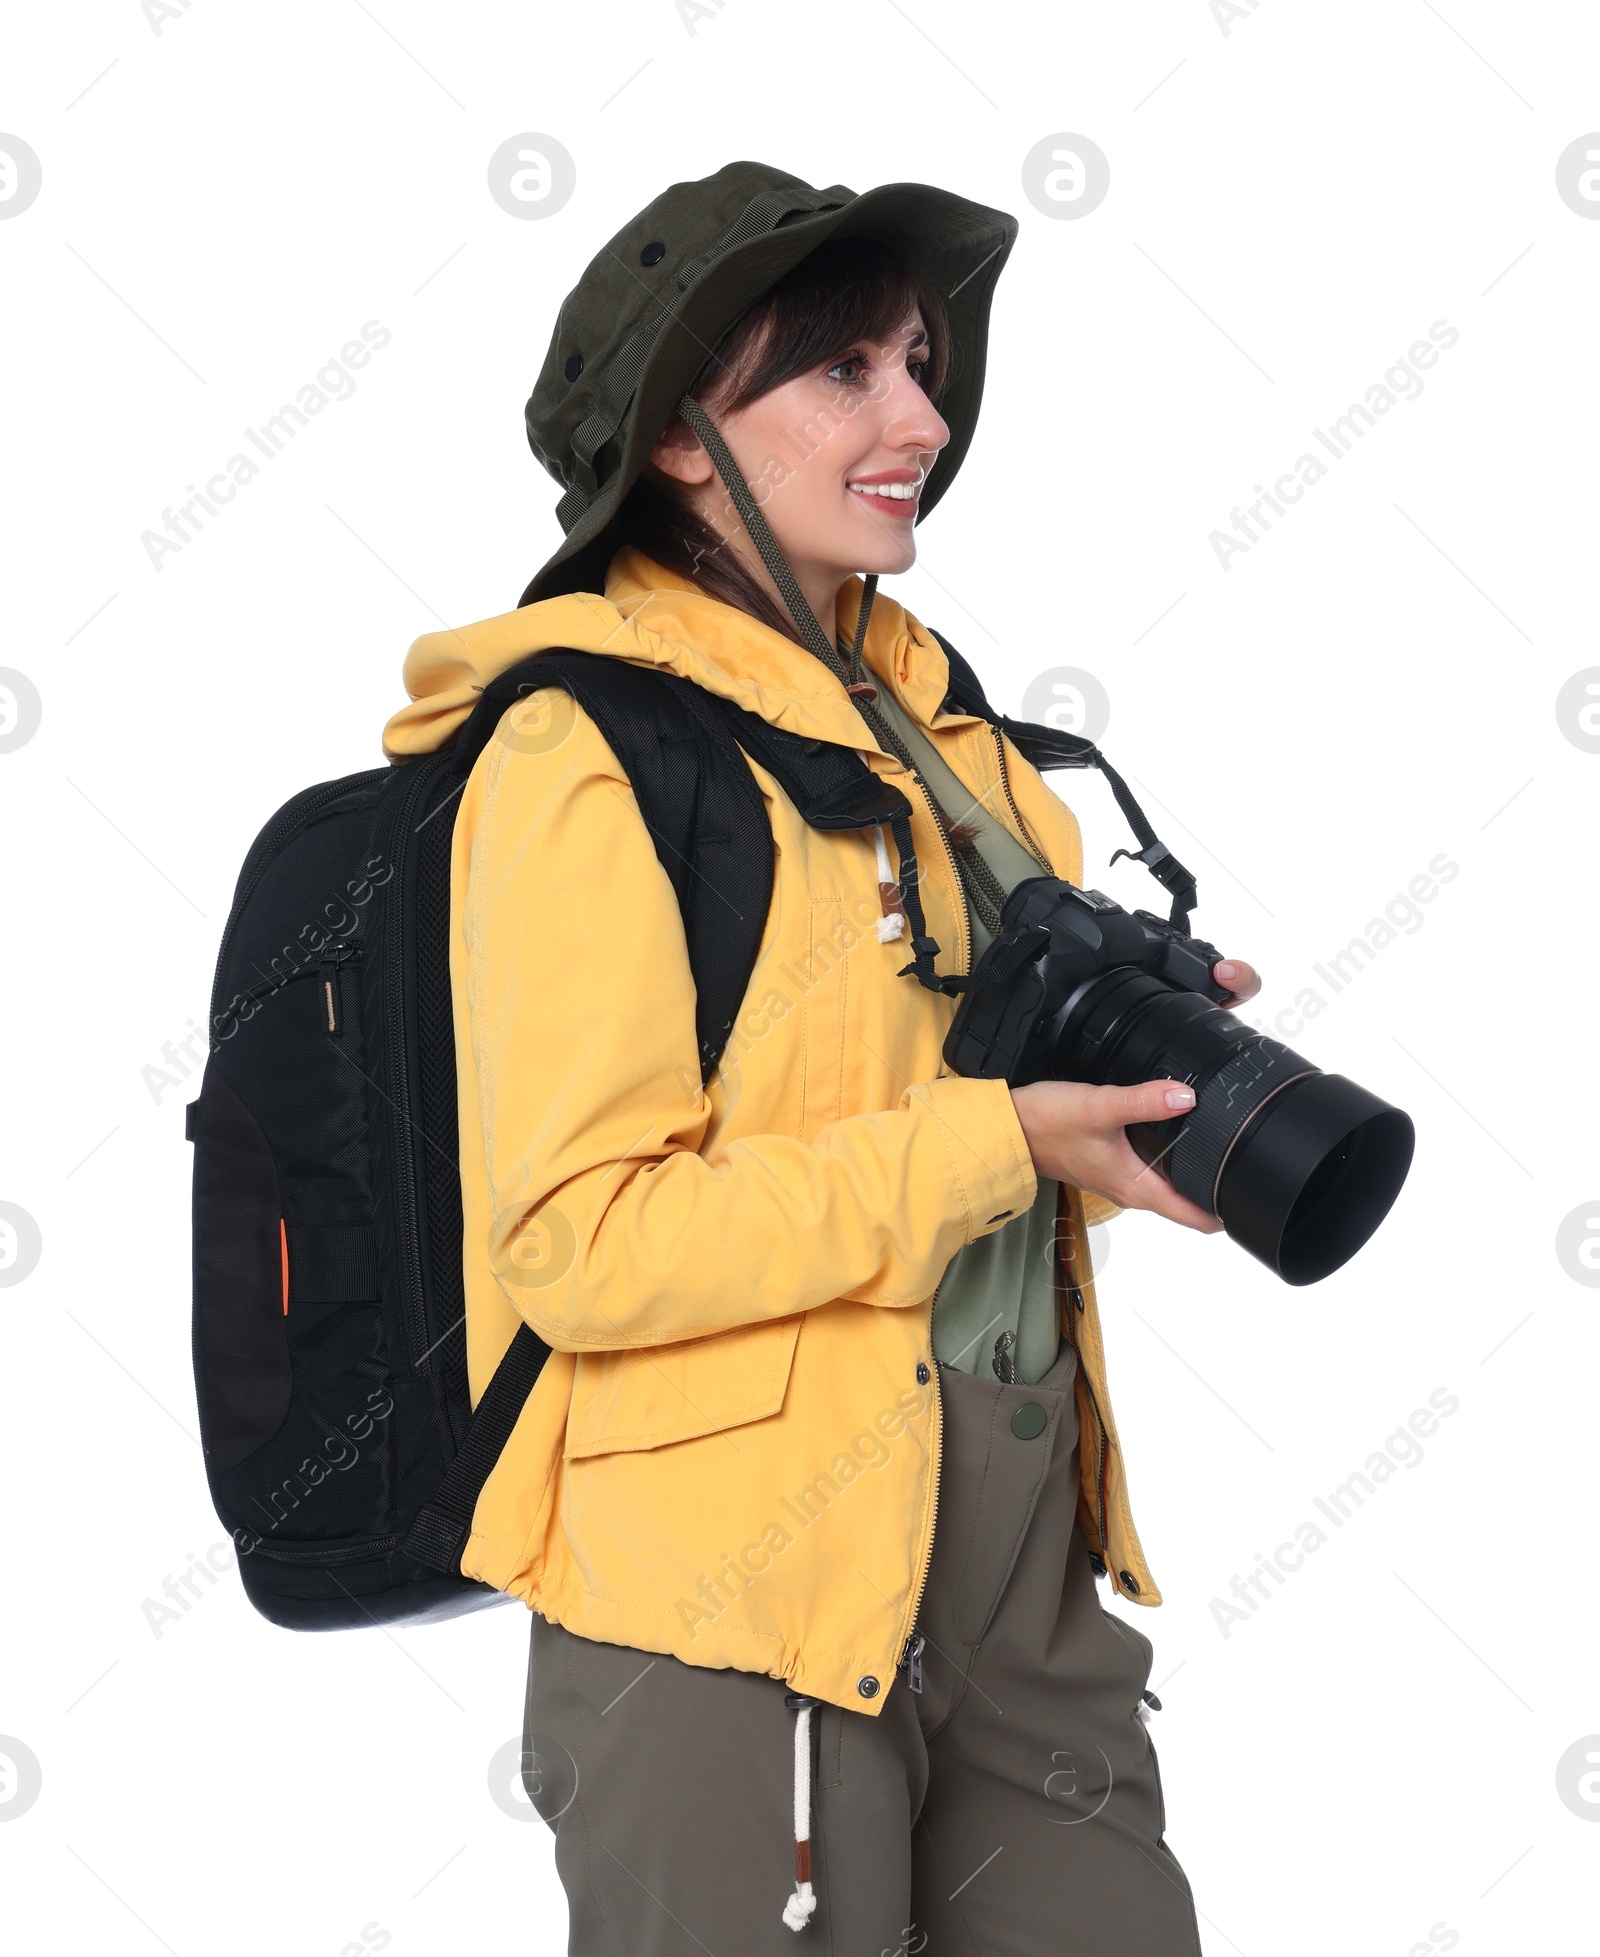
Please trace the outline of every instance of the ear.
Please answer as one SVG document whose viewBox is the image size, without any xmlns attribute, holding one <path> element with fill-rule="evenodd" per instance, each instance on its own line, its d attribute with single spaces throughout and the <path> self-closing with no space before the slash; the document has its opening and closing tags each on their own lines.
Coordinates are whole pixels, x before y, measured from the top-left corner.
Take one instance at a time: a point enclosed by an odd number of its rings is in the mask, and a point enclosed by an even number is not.
<svg viewBox="0 0 1600 1957">
<path fill-rule="evenodd" d="M 676 416 L 666 425 L 650 453 L 649 462 L 664 474 L 682 483 L 696 485 L 708 482 L 714 473 L 711 458 L 698 438 L 681 417 Z"/>
</svg>

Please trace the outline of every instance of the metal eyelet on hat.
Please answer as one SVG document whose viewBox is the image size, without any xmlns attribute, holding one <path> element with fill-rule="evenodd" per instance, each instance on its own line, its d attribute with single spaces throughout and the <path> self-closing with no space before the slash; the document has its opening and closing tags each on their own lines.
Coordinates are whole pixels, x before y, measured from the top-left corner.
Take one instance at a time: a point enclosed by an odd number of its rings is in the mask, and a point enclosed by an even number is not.
<svg viewBox="0 0 1600 1957">
<path fill-rule="evenodd" d="M 657 265 L 664 257 L 667 250 L 663 242 L 653 241 L 646 244 L 641 250 L 639 255 L 640 263 L 647 267 Z"/>
<path fill-rule="evenodd" d="M 568 357 L 563 370 L 566 379 L 569 383 L 576 381 L 584 370 L 584 361 L 581 354 L 575 352 Z"/>
</svg>

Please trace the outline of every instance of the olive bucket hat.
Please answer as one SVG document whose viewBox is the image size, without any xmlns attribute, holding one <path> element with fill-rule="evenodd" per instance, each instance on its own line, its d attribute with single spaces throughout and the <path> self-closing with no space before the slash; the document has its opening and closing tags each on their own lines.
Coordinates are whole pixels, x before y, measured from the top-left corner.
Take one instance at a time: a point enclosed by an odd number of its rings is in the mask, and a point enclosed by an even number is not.
<svg viewBox="0 0 1600 1957">
<path fill-rule="evenodd" d="M 792 585 L 742 478 L 709 418 L 685 394 L 716 345 L 738 318 L 813 249 L 830 238 L 859 235 L 887 242 L 939 292 L 947 309 L 952 355 L 950 379 L 939 404 L 951 436 L 920 500 L 919 521 L 949 487 L 971 441 L 981 399 L 988 320 L 994 284 L 1017 235 L 1016 218 L 928 185 L 890 184 L 859 194 L 840 184 L 822 190 L 770 165 L 739 160 L 704 179 L 673 184 L 624 226 L 598 253 L 564 303 L 524 416 L 530 447 L 565 490 L 556 509 L 565 540 L 525 588 L 521 605 L 574 590 L 600 590 L 613 549 L 612 524 L 659 434 L 681 412 L 704 442 L 781 589 Z"/>
</svg>

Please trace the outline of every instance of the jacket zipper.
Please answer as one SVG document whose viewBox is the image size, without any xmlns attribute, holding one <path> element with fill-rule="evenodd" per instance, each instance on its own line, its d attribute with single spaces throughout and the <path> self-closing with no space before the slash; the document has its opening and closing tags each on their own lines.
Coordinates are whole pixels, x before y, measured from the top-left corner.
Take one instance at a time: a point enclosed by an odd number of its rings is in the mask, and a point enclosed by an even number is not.
<svg viewBox="0 0 1600 1957">
<path fill-rule="evenodd" d="M 1097 1400 L 1092 1380 L 1082 1362 L 1083 1355 L 1078 1336 L 1078 1316 L 1083 1310 L 1081 1290 L 1069 1275 L 1067 1283 L 1069 1322 L 1072 1326 L 1072 1342 L 1080 1361 L 1079 1372 L 1084 1381 L 1095 1429 L 1094 1438 L 1098 1438 L 1096 1488 L 1102 1559 L 1109 1565 L 1110 1555 L 1107 1477 L 1109 1457 L 1109 1434 Z"/>
<path fill-rule="evenodd" d="M 1001 784 L 1009 807 L 1018 827 L 1019 833 L 1047 874 L 1054 874 L 1053 868 L 1046 854 L 1038 846 L 1012 794 L 1006 762 L 1004 737 L 1001 729 L 990 723 L 995 742 Z"/>
<path fill-rule="evenodd" d="M 930 1380 L 933 1405 L 939 1412 L 932 1458 L 933 1494 L 927 1553 L 923 1560 L 897 1668 L 916 1680 L 913 1690 L 921 1691 L 921 1639 L 914 1629 L 930 1571 L 934 1534 L 936 1528 L 942 1448 L 942 1396 L 939 1384 L 937 1359 L 933 1359 L 931 1329 L 932 1310 L 944 1281 L 942 1276 L 930 1306 Z M 930 816 L 943 845 L 958 895 L 960 924 L 964 933 L 960 962 L 963 972 L 970 970 L 973 937 L 970 907 L 955 855 L 934 808 L 933 797 L 919 771 L 913 768 L 909 771 L 928 801 Z"/>
<path fill-rule="evenodd" d="M 970 970 L 973 938 L 971 908 L 955 854 L 937 814 L 932 793 L 920 773 L 914 768 L 909 771 L 926 798 L 932 823 L 942 842 L 956 888 L 960 909 L 960 918 L 965 937 L 962 948 L 961 967 L 964 972 Z"/>
<path fill-rule="evenodd" d="M 1098 1486 L 1101 1547 L 1102 1558 L 1109 1564 L 1110 1552 L 1107 1498 L 1107 1476 L 1109 1453 L 1109 1440 L 1091 1389 L 1090 1397 L 1097 1424 L 1100 1428 L 1100 1443 L 1098 1469 Z"/>
<path fill-rule="evenodd" d="M 936 1361 L 930 1368 L 930 1383 L 933 1389 L 932 1404 L 938 1411 L 931 1469 L 932 1481 L 932 1500 L 927 1553 L 923 1560 L 896 1671 L 906 1671 L 915 1682 L 910 1689 L 921 1692 L 921 1653 L 925 1640 L 914 1630 L 929 1575 L 937 1516 L 942 1448 L 942 1397 L 938 1379 L 938 1367 Z"/>
<path fill-rule="evenodd" d="M 914 1628 L 930 1570 L 934 1531 L 937 1521 L 939 1471 L 942 1454 L 942 1397 L 938 1382 L 937 1362 L 929 1369 L 934 1403 L 940 1414 L 933 1453 L 933 1503 L 927 1555 L 922 1566 L 897 1671 L 907 1671 L 913 1691 L 921 1691 L 921 1656 L 925 1640 Z M 917 769 L 908 770 L 928 801 L 932 822 L 944 847 L 960 902 L 960 919 L 964 935 L 961 960 L 962 971 L 970 971 L 973 935 L 970 903 L 954 851 L 934 809 L 932 793 Z M 1048 859 L 1040 853 L 1011 793 L 1000 730 L 994 729 L 1002 786 L 1022 837 L 1047 874 L 1052 872 Z M 1101 1507 L 1105 1512 L 1104 1441 L 1102 1449 Z M 935 1305 L 942 1279 L 933 1296 Z M 1107 1534 L 1102 1524 L 1102 1539 Z"/>
</svg>

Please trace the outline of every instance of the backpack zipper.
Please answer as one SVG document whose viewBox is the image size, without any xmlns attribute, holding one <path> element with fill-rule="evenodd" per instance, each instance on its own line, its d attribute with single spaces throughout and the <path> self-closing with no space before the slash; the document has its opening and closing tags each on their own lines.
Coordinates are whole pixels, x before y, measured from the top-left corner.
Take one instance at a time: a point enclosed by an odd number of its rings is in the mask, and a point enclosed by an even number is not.
<svg viewBox="0 0 1600 1957">
<path fill-rule="evenodd" d="M 301 793 L 286 805 L 269 831 L 254 844 L 243 868 L 220 944 L 211 988 L 210 1021 L 211 1042 L 215 1045 L 215 1021 L 218 1015 L 219 995 L 228 956 L 240 916 L 274 856 L 299 826 L 320 808 L 341 795 L 392 773 L 387 768 L 364 771 Z M 252 989 L 241 997 L 254 998 L 271 986 Z"/>
<path fill-rule="evenodd" d="M 318 973 L 322 965 L 331 961 L 335 963 L 335 969 L 362 956 L 362 947 L 359 942 L 341 941 L 325 947 L 317 957 L 285 977 L 268 976 L 234 997 L 238 1001 L 250 1003 L 273 994 L 298 981 Z M 337 1032 L 343 1027 L 342 1009 L 336 1000 L 335 1009 L 340 1024 L 328 1029 Z"/>
<path fill-rule="evenodd" d="M 416 1159 L 416 1131 L 410 1108 L 404 990 L 404 926 L 407 859 L 415 811 L 440 768 L 418 764 L 415 781 L 404 789 L 393 832 L 390 913 L 385 921 L 386 947 L 385 998 L 391 1066 L 387 1084 L 394 1139 L 392 1151 L 399 1190 L 395 1219 L 403 1241 L 398 1264 L 403 1280 L 402 1306 L 413 1373 L 429 1373 L 431 1356 L 422 1283 Z"/>
<path fill-rule="evenodd" d="M 323 948 L 319 962 L 322 972 L 323 1012 L 326 1032 L 336 1037 L 342 1035 L 344 1019 L 341 991 L 340 972 L 345 964 L 360 956 L 360 946 L 340 940 Z"/>
<path fill-rule="evenodd" d="M 359 1540 L 328 1547 L 314 1544 L 283 1543 L 271 1545 L 259 1538 L 249 1554 L 259 1554 L 272 1561 L 293 1562 L 330 1566 L 358 1562 L 390 1552 L 400 1544 L 401 1536 L 397 1533 L 386 1536 Z M 256 1533 L 250 1524 L 245 1524 L 252 1534 Z"/>
</svg>

